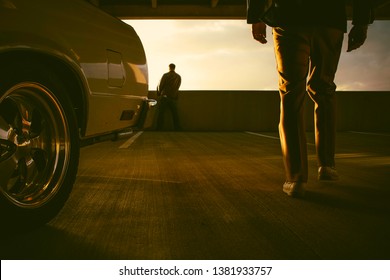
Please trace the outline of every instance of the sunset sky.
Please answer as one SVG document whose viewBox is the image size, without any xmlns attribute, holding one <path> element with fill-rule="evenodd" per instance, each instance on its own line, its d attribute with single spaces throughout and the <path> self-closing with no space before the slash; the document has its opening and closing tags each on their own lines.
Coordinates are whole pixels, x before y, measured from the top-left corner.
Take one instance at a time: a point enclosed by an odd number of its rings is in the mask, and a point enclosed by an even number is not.
<svg viewBox="0 0 390 280">
<path fill-rule="evenodd" d="M 163 73 L 168 72 L 168 63 L 175 63 L 177 72 L 182 76 L 182 90 L 270 90 L 277 89 L 277 81 L 271 29 L 267 30 L 268 43 L 263 46 L 252 39 L 250 25 L 246 24 L 245 20 L 126 20 L 125 22 L 134 27 L 143 42 L 148 61 L 149 73 L 149 86 L 151 90 L 155 89 Z M 375 91 L 390 91 L 390 21 L 376 21 L 369 29 L 368 39 L 363 47 L 350 53 L 346 52 L 346 36 L 336 80 L 338 90 Z"/>
</svg>

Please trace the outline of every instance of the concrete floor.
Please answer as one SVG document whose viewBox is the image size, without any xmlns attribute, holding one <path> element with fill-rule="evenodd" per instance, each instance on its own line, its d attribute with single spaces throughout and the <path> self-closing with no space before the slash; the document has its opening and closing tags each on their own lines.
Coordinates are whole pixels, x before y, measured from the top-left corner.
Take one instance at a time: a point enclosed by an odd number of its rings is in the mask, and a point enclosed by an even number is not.
<svg viewBox="0 0 390 280">
<path fill-rule="evenodd" d="M 286 196 L 281 190 L 284 179 L 279 142 L 275 133 L 250 134 L 243 132 L 153 132 L 149 131 L 118 142 L 106 142 L 83 148 L 77 180 L 70 198 L 62 212 L 47 225 L 32 232 L 0 240 L 0 255 L 1 259 L 198 259 L 382 259 L 390 259 L 390 134 L 366 134 L 347 132 L 338 134 L 337 162 L 341 179 L 336 182 L 318 182 L 316 178 L 316 162 L 312 134 L 308 134 L 308 144 L 310 172 L 307 196 L 303 199 L 295 199 Z"/>
</svg>

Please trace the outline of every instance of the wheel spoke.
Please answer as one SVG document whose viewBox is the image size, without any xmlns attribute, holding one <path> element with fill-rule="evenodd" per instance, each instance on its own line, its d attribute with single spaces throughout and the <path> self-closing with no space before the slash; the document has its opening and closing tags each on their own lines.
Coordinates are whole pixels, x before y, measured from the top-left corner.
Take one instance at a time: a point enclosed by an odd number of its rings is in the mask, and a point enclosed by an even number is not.
<svg viewBox="0 0 390 280">
<path fill-rule="evenodd" d="M 12 179 L 14 175 L 15 171 L 17 167 L 17 159 L 15 158 L 15 154 L 17 149 L 16 145 L 12 141 L 16 136 L 14 129 L 10 125 L 3 116 L 0 116 L 0 171 L 1 169 L 0 176 L 0 189 L 7 190 L 12 183 Z"/>
<path fill-rule="evenodd" d="M 45 128 L 43 125 L 43 128 L 38 130 L 34 129 L 32 129 L 32 130 L 29 137 L 29 145 L 31 149 L 38 150 L 49 151 L 52 149 L 51 144 L 51 138 L 49 133 L 48 135 L 48 132 L 49 128 Z M 32 124 L 32 128 L 36 127 L 37 126 L 34 121 Z"/>
<path fill-rule="evenodd" d="M 18 166 L 18 176 L 13 185 L 9 190 L 16 199 L 16 197 L 20 200 L 26 201 L 34 199 L 34 196 L 38 195 L 41 191 L 41 187 L 37 187 L 35 183 L 39 174 L 38 170 L 37 170 L 35 161 L 31 158 L 20 159 Z"/>
<path fill-rule="evenodd" d="M 15 126 L 19 129 L 18 131 L 20 135 L 21 136 L 25 137 L 30 134 L 31 128 L 31 122 L 33 114 L 33 108 L 25 102 L 16 103 L 16 104 L 19 114 L 15 121 Z"/>
<path fill-rule="evenodd" d="M 5 160 L 0 162 L 0 171 L 1 169 L 0 178 L 0 188 L 4 190 L 4 191 L 8 191 L 14 184 L 15 178 L 15 172 L 17 169 L 17 162 L 14 157 L 9 157 L 9 158 Z"/>
<path fill-rule="evenodd" d="M 3 117 L 3 116 L 0 115 L 0 139 L 7 140 L 5 139 L 9 139 L 8 136 L 11 129 L 11 127 L 6 121 Z"/>
<path fill-rule="evenodd" d="M 52 144 L 52 140 L 50 136 L 49 130 L 51 130 L 46 126 L 45 126 L 42 119 L 38 113 L 34 114 L 34 115 L 31 127 L 30 138 L 29 143 L 30 151 L 29 155 L 34 163 L 35 168 L 38 173 L 43 174 L 48 166 L 51 157 L 55 152 L 56 146 Z"/>
<path fill-rule="evenodd" d="M 15 151 L 15 144 L 9 139 L 13 139 L 14 133 L 13 129 L 10 126 L 0 115 L 0 165 L 1 167 L 1 163 L 13 155 Z"/>
<path fill-rule="evenodd" d="M 34 160 L 31 156 L 27 158 L 26 157 L 24 164 L 24 172 L 23 177 L 25 184 L 25 185 L 27 188 L 32 185 L 38 176 L 38 171 Z"/>
</svg>

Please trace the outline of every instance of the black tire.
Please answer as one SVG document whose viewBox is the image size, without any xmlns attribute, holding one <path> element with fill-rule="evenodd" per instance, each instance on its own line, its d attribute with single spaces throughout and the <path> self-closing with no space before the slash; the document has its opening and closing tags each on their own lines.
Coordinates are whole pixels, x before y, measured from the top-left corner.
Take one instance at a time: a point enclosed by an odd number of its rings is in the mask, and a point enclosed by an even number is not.
<svg viewBox="0 0 390 280">
<path fill-rule="evenodd" d="M 24 61 L 17 63 L 0 63 L 0 67 L 8 64 L 7 69 L 0 69 L 0 197 L 0 215 L 1 233 L 28 230 L 44 224 L 56 216 L 63 207 L 71 192 L 76 177 L 80 151 L 78 128 L 75 113 L 62 82 L 51 69 L 33 61 Z"/>
</svg>

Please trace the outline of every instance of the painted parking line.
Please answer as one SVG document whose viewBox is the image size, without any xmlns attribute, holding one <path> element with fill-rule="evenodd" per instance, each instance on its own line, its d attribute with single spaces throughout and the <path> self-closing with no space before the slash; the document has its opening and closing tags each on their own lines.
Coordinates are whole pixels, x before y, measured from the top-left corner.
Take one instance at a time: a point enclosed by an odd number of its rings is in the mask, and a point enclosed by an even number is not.
<svg viewBox="0 0 390 280">
<path fill-rule="evenodd" d="M 245 133 L 253 135 L 262 137 L 267 138 L 278 140 L 279 140 L 279 137 L 276 137 L 263 134 L 253 132 L 247 131 Z"/>
<path fill-rule="evenodd" d="M 245 133 L 261 137 L 268 138 L 276 140 L 280 140 L 280 138 L 278 137 L 262 134 L 248 131 L 245 132 Z M 314 146 L 316 145 L 312 143 L 307 143 L 307 145 Z"/>
<path fill-rule="evenodd" d="M 123 144 L 118 148 L 120 149 L 126 149 L 130 147 L 135 141 L 143 132 L 144 131 L 139 131 L 141 132 L 137 132 L 134 136 L 129 139 Z"/>
<path fill-rule="evenodd" d="M 353 131 L 347 131 L 350 133 L 357 134 L 366 135 L 379 136 L 383 136 L 387 137 L 390 136 L 390 134 L 386 133 L 379 133 L 369 132 Z"/>
</svg>

